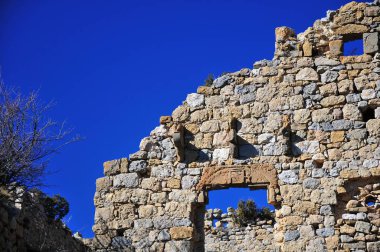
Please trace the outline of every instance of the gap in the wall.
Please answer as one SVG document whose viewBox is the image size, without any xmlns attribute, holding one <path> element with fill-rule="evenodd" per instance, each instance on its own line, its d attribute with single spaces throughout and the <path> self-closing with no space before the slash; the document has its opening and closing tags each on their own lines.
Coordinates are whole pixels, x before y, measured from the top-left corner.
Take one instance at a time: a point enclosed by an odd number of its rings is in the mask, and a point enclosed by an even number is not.
<svg viewBox="0 0 380 252">
<path fill-rule="evenodd" d="M 363 121 L 366 122 L 367 122 L 372 119 L 375 119 L 375 110 L 372 108 L 368 107 L 362 111 Z"/>
<path fill-rule="evenodd" d="M 258 208 L 262 208 L 267 207 L 273 212 L 275 208 L 267 202 L 267 189 L 251 189 L 247 187 L 233 187 L 225 189 L 211 190 L 208 193 L 208 203 L 206 206 L 206 210 L 211 209 L 221 209 L 223 213 L 227 213 L 227 208 L 230 207 L 237 209 L 238 204 L 242 199 L 242 201 L 253 200 Z M 213 226 L 215 226 L 217 220 L 213 220 Z"/>
<path fill-rule="evenodd" d="M 364 54 L 363 43 L 363 38 L 358 38 L 353 40 L 345 42 L 344 43 L 343 49 L 344 47 L 343 54 L 345 56 L 357 56 L 362 55 Z"/>
</svg>

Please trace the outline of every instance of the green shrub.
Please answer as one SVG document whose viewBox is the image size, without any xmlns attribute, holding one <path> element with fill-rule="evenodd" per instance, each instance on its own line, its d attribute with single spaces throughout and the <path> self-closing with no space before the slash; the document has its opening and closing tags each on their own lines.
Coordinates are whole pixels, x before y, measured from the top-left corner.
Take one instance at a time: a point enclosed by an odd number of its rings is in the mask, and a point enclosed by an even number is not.
<svg viewBox="0 0 380 252">
<path fill-rule="evenodd" d="M 43 206 L 46 214 L 49 219 L 59 221 L 57 220 L 61 220 L 64 216 L 66 216 L 69 211 L 69 204 L 66 199 L 62 197 L 59 195 L 55 195 L 52 197 L 46 196 L 48 195 L 43 195 L 41 198 L 41 203 Z"/>
<path fill-rule="evenodd" d="M 273 214 L 268 207 L 265 207 L 261 209 L 257 207 L 254 201 L 250 199 L 246 200 L 248 201 L 240 201 L 239 200 L 237 209 L 234 210 L 234 214 L 232 215 L 234 223 L 238 225 L 239 226 L 246 226 L 250 223 L 254 223 L 257 219 L 267 220 L 271 220 L 275 219 Z"/>
<path fill-rule="evenodd" d="M 273 220 L 274 218 L 274 213 L 272 212 L 271 211 L 268 207 L 265 207 L 261 209 L 260 210 L 258 213 L 258 218 L 263 219 L 269 220 Z"/>
</svg>

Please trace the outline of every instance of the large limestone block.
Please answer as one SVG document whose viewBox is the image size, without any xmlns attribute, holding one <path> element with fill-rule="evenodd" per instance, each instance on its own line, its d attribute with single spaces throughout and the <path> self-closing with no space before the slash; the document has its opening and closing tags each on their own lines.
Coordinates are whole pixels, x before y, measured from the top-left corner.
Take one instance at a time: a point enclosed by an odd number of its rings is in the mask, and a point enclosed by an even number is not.
<svg viewBox="0 0 380 252">
<path fill-rule="evenodd" d="M 186 120 L 189 116 L 189 111 L 187 107 L 183 106 L 179 106 L 173 111 L 172 115 L 173 121 L 178 122 L 182 122 Z"/>
<path fill-rule="evenodd" d="M 140 206 L 138 210 L 139 216 L 141 218 L 149 218 L 154 215 L 156 214 L 157 210 L 157 208 L 155 206 L 151 205 L 144 205 L 146 206 L 142 205 L 144 206 Z"/>
<path fill-rule="evenodd" d="M 281 181 L 287 184 L 294 184 L 298 182 L 298 176 L 295 172 L 291 170 L 286 170 L 288 171 L 283 171 L 283 172 L 278 175 L 280 176 L 278 176 Z"/>
<path fill-rule="evenodd" d="M 137 173 L 129 173 L 127 174 L 120 174 L 115 176 L 113 182 L 114 187 L 118 188 L 119 187 L 125 187 L 130 188 L 137 187 L 139 183 L 139 177 Z"/>
<path fill-rule="evenodd" d="M 344 119 L 349 120 L 360 120 L 362 119 L 362 115 L 359 109 L 356 105 L 350 104 L 346 104 L 343 108 L 343 115 Z"/>
<path fill-rule="evenodd" d="M 345 96 L 341 96 L 343 95 L 339 96 L 331 96 L 323 98 L 320 103 L 324 107 L 330 107 L 343 104 L 345 101 Z"/>
<path fill-rule="evenodd" d="M 334 59 L 330 59 L 325 57 L 319 57 L 315 59 L 315 65 L 318 66 L 337 66 L 341 64 L 340 61 Z"/>
<path fill-rule="evenodd" d="M 103 163 L 105 177 L 106 176 L 114 175 L 120 173 L 124 173 L 128 172 L 128 164 L 129 162 L 127 158 L 123 158 L 121 159 L 107 161 Z"/>
<path fill-rule="evenodd" d="M 193 234 L 193 227 L 172 227 L 169 232 L 172 238 L 172 239 L 176 240 L 187 239 L 191 239 Z"/>
<path fill-rule="evenodd" d="M 107 221 L 113 218 L 113 213 L 114 207 L 106 207 L 102 208 L 96 208 L 95 215 L 95 222 L 98 222 L 100 220 Z"/>
<path fill-rule="evenodd" d="M 379 35 L 376 31 L 375 33 L 366 33 L 363 35 L 364 47 L 364 53 L 371 54 L 375 53 L 379 51 Z"/>
<path fill-rule="evenodd" d="M 330 189 L 325 189 L 323 190 L 315 190 L 312 192 L 310 197 L 311 201 L 312 202 L 322 204 L 329 204 L 333 205 L 337 204 L 336 192 Z"/>
<path fill-rule="evenodd" d="M 230 81 L 231 77 L 227 75 L 224 75 L 214 80 L 213 85 L 213 86 L 217 88 L 221 88 L 226 85 Z"/>
<path fill-rule="evenodd" d="M 147 168 L 147 162 L 143 160 L 140 160 L 136 161 L 132 161 L 130 164 L 129 169 L 131 172 L 144 173 L 146 172 Z"/>
<path fill-rule="evenodd" d="M 296 78 L 297 81 L 318 81 L 319 79 L 318 73 L 313 69 L 311 68 L 305 68 L 303 69 L 297 73 Z"/>
<path fill-rule="evenodd" d="M 302 186 L 300 185 L 282 185 L 284 186 L 280 186 L 281 196 L 283 197 L 285 205 L 286 204 L 295 204 L 295 203 L 303 198 L 303 193 Z"/>
<path fill-rule="evenodd" d="M 111 181 L 110 177 L 101 177 L 103 178 L 98 178 L 96 181 L 96 191 L 99 192 L 104 190 L 108 190 L 112 185 L 112 179 Z"/>
<path fill-rule="evenodd" d="M 199 107 L 203 105 L 204 105 L 205 99 L 204 100 L 204 95 L 195 93 L 192 93 L 187 95 L 186 101 L 189 106 L 193 108 Z"/>
<path fill-rule="evenodd" d="M 288 27 L 282 26 L 284 27 L 277 27 L 275 31 L 276 39 L 277 42 L 285 41 L 292 37 L 295 37 L 295 31 L 292 29 Z"/>
<path fill-rule="evenodd" d="M 380 15 L 380 7 L 378 6 L 369 6 L 365 8 L 365 16 L 370 17 L 376 17 Z"/>
<path fill-rule="evenodd" d="M 369 28 L 368 27 L 364 25 L 354 24 L 348 24 L 340 27 L 336 30 L 336 34 L 343 35 L 357 34 L 361 34 L 367 32 Z"/>
<path fill-rule="evenodd" d="M 328 83 L 333 82 L 337 79 L 339 75 L 338 72 L 334 71 L 331 71 L 329 70 L 327 71 L 321 75 L 321 79 L 322 83 Z"/>
<path fill-rule="evenodd" d="M 313 56 L 313 47 L 312 43 L 311 43 L 308 41 L 307 41 L 303 44 L 302 49 L 303 47 L 303 54 L 305 57 L 309 57 Z"/>
<path fill-rule="evenodd" d="M 315 122 L 319 122 L 317 123 L 324 122 L 328 122 L 333 120 L 334 119 L 333 114 L 332 114 L 330 109 L 326 108 L 324 108 L 322 109 L 314 110 L 312 113 L 312 121 Z"/>
<path fill-rule="evenodd" d="M 372 119 L 367 122 L 366 127 L 371 137 L 372 136 L 380 136 L 380 119 Z"/>
<path fill-rule="evenodd" d="M 206 133 L 214 133 L 219 131 L 220 130 L 219 121 L 215 120 L 211 120 L 203 123 L 202 124 L 200 128 L 200 131 Z"/>
<path fill-rule="evenodd" d="M 339 56 L 343 54 L 343 41 L 341 40 L 333 40 L 335 41 L 331 41 L 329 42 L 330 54 L 333 56 Z"/>
</svg>

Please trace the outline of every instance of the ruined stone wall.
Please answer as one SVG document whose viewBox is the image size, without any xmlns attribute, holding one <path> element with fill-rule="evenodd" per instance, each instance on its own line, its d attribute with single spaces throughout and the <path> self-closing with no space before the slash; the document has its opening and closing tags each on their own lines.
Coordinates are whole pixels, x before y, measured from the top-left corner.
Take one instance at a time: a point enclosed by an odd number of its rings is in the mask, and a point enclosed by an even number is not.
<svg viewBox="0 0 380 252">
<path fill-rule="evenodd" d="M 29 251 L 27 252 L 40 251 L 44 252 L 61 251 L 83 252 L 89 251 L 83 244 L 80 237 L 74 238 L 70 230 L 59 221 L 53 221 L 47 217 L 42 206 L 34 201 L 32 196 L 30 195 L 26 197 L 23 197 L 23 201 L 18 200 L 15 204 L 3 198 L 0 201 L 0 251 L 9 252 L 15 251 L 20 252 Z"/>
<path fill-rule="evenodd" d="M 273 225 L 262 225 L 258 224 L 256 225 L 251 225 L 247 227 L 239 228 L 215 228 L 206 230 L 205 235 L 205 250 L 210 252 L 227 251 L 274 251 L 275 247 L 273 241 Z"/>
<path fill-rule="evenodd" d="M 236 214 L 233 208 L 228 208 L 228 213 L 223 213 L 221 209 L 209 209 L 206 211 L 204 224 L 205 236 L 205 251 L 255 251 L 269 251 L 275 249 L 273 241 L 273 220 L 269 219 L 262 219 L 250 220 L 253 222 L 246 225 L 248 226 L 241 227 L 235 223 L 233 216 Z M 212 221 L 216 221 L 214 227 Z"/>
<path fill-rule="evenodd" d="M 219 77 L 209 86 L 202 86 L 169 116 L 161 117 L 160 125 L 141 141 L 139 151 L 125 158 L 104 163 L 104 177 L 96 181 L 95 207 L 96 205 L 93 248 L 100 251 L 214 251 L 255 251 L 379 251 L 380 245 L 379 219 L 380 211 L 379 193 L 380 169 L 380 60 L 379 47 L 380 13 L 379 2 L 372 3 L 350 3 L 335 11 L 329 11 L 326 17 L 318 21 L 303 33 L 296 35 L 289 27 L 276 28 L 276 49 L 274 59 L 256 62 L 252 69 L 245 69 Z M 245 186 L 268 189 L 268 202 L 276 207 L 274 228 L 251 227 L 255 232 L 251 230 L 227 230 L 229 239 L 224 241 L 225 234 L 208 232 L 203 222 L 209 190 L 231 186 Z M 363 37 L 364 55 L 343 56 L 344 42 Z M 269 243 L 261 239 L 262 234 L 272 238 Z M 238 246 L 233 246 L 241 238 L 245 241 Z"/>
</svg>

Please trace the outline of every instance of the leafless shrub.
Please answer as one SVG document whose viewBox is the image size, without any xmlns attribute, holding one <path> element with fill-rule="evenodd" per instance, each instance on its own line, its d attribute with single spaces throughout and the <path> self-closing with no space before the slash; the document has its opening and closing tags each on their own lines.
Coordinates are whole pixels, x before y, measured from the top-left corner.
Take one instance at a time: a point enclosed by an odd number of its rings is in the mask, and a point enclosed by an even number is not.
<svg viewBox="0 0 380 252">
<path fill-rule="evenodd" d="M 78 140 L 78 137 L 70 138 L 71 130 L 66 130 L 64 123 L 60 124 L 47 118 L 47 111 L 52 107 L 53 103 L 43 104 L 39 102 L 37 93 L 33 92 L 26 96 L 23 95 L 13 89 L 6 87 L 3 82 L 0 82 L 0 188 L 9 195 L 16 196 L 19 188 L 23 188 L 22 191 L 42 186 L 42 180 L 47 171 L 48 158 L 51 154 L 56 152 L 61 148 L 71 142 Z"/>
</svg>

